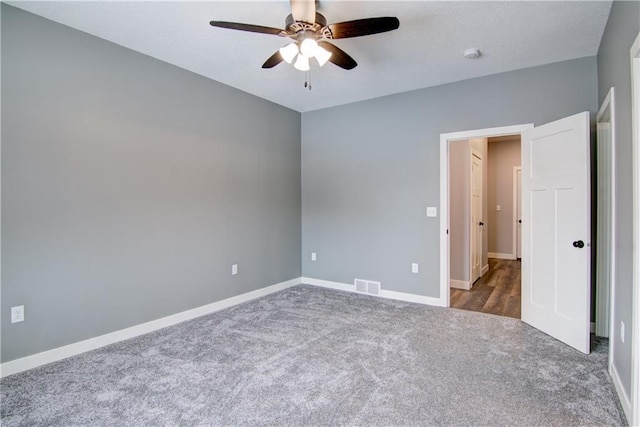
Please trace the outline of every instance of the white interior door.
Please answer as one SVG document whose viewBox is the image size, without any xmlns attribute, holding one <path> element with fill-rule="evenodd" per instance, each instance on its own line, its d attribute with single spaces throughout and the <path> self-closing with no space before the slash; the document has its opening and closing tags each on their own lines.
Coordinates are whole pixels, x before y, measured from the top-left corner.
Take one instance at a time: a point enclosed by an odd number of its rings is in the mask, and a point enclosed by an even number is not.
<svg viewBox="0 0 640 427">
<path fill-rule="evenodd" d="M 522 212 L 523 216 L 522 279 L 522 320 L 534 327 L 587 354 L 590 350 L 590 192 L 589 161 L 589 113 L 585 112 L 525 131 L 522 135 Z"/>
<path fill-rule="evenodd" d="M 482 196 L 482 178 L 483 174 L 482 167 L 483 167 L 481 155 L 477 152 L 472 150 L 471 157 L 471 243 L 471 284 L 481 277 L 482 265 L 483 230 L 482 213 Z"/>
<path fill-rule="evenodd" d="M 521 184 L 522 180 L 522 170 L 520 167 L 516 169 L 516 219 L 516 231 L 517 229 L 516 238 L 517 241 L 516 246 L 516 258 L 521 260 L 522 256 L 522 188 Z"/>
</svg>

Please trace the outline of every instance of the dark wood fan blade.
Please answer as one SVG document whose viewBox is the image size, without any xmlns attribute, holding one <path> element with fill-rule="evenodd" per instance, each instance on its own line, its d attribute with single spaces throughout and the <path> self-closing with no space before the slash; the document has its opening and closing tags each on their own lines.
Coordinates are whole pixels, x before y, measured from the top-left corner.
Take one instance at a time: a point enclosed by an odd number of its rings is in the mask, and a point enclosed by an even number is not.
<svg viewBox="0 0 640 427">
<path fill-rule="evenodd" d="M 274 35 L 279 35 L 285 31 L 280 29 L 275 28 L 256 25 L 240 23 L 220 21 L 210 21 L 211 26 L 229 29 L 245 31 L 257 33 L 269 34 Z"/>
<path fill-rule="evenodd" d="M 315 0 L 290 0 L 292 15 L 295 21 L 300 21 L 305 22 L 311 24 L 315 24 L 316 12 L 316 7 Z"/>
<path fill-rule="evenodd" d="M 278 49 L 272 56 L 268 58 L 262 66 L 263 69 L 272 68 L 280 63 L 284 60 L 281 55 Z"/>
<path fill-rule="evenodd" d="M 399 20 L 395 17 L 380 17 L 376 18 L 372 18 L 362 19 L 338 23 L 327 25 L 332 34 L 333 39 L 349 38 L 369 35 L 391 31 L 399 28 Z"/>
<path fill-rule="evenodd" d="M 347 70 L 351 70 L 357 66 L 357 63 L 354 59 L 341 49 L 334 45 L 325 41 L 321 41 L 317 44 L 333 54 L 330 56 L 329 61 L 340 67 Z"/>
</svg>

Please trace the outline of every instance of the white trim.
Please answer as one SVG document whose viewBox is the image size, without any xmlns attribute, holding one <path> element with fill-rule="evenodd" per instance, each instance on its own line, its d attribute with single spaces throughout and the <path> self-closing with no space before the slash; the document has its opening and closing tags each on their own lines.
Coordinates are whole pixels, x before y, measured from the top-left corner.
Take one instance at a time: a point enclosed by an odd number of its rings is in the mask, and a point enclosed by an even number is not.
<svg viewBox="0 0 640 427">
<path fill-rule="evenodd" d="M 118 342 L 145 334 L 227 308 L 301 284 L 301 278 L 295 278 L 290 280 L 222 300 L 148 322 L 85 340 L 0 364 L 0 378 L 10 375 L 93 350 Z"/>
<path fill-rule="evenodd" d="M 517 257 L 513 254 L 509 253 L 497 253 L 489 252 L 488 254 L 488 258 L 500 259 L 511 260 L 515 260 L 516 258 Z"/>
<path fill-rule="evenodd" d="M 611 87 L 604 100 L 596 116 L 596 124 L 597 128 L 607 109 L 609 113 L 610 133 L 608 166 L 609 173 L 607 186 L 609 190 L 609 221 L 607 225 L 609 232 L 609 241 L 607 246 L 602 248 L 596 233 L 596 270 L 599 265 L 599 253 L 604 252 L 609 258 L 608 289 L 600 289 L 599 282 L 599 274 L 596 275 L 596 325 L 598 330 L 603 329 L 608 330 L 606 337 L 613 337 L 613 323 L 615 308 L 612 303 L 615 299 L 615 265 L 616 240 L 615 236 L 616 224 L 616 162 L 615 157 L 616 147 L 615 88 Z M 600 160 L 600 139 L 596 137 L 596 161 Z M 609 345 L 609 360 L 613 360 L 613 345 Z M 599 318 L 606 317 L 607 321 L 603 324 L 609 328 L 604 328 Z M 601 298 L 603 293 L 608 294 L 608 298 Z M 597 187 L 600 183 L 600 175 L 598 175 Z M 596 206 L 596 213 L 601 209 Z"/>
<path fill-rule="evenodd" d="M 356 292 L 355 285 L 346 283 L 330 281 L 319 279 L 312 278 L 308 277 L 301 277 L 301 283 L 325 288 L 344 291 L 349 292 Z"/>
<path fill-rule="evenodd" d="M 610 365 L 609 372 L 616 391 L 618 395 L 620 402 L 626 417 L 628 421 L 631 419 L 632 411 L 631 405 L 629 397 L 625 391 L 623 386 L 619 375 L 614 365 Z M 632 422 L 631 421 L 630 425 L 638 425 Z"/>
<path fill-rule="evenodd" d="M 481 275 L 487 274 L 486 273 L 489 271 L 489 267 L 490 269 L 488 262 L 482 269 Z"/>
<path fill-rule="evenodd" d="M 381 292 L 381 297 L 396 300 L 421 304 L 433 306 L 440 306 L 440 299 L 438 298 L 431 297 L 413 294 L 401 292 L 386 290 L 383 289 Z"/>
<path fill-rule="evenodd" d="M 517 210 L 518 204 L 518 197 L 519 191 L 517 183 L 517 177 L 518 171 L 522 172 L 522 166 L 513 166 L 512 189 L 512 196 L 513 200 L 512 205 L 512 259 L 516 261 L 518 252 L 518 241 L 517 237 L 518 229 L 518 214 Z"/>
<path fill-rule="evenodd" d="M 449 307 L 449 283 L 450 279 L 449 274 L 449 236 L 448 232 L 449 224 L 449 142 L 455 140 L 460 140 L 478 138 L 484 138 L 516 134 L 521 134 L 524 130 L 534 128 L 533 124 L 518 125 L 448 133 L 440 134 L 440 248 L 440 290 L 439 305 L 445 307 Z"/>
<path fill-rule="evenodd" d="M 381 289 L 381 292 L 379 297 L 389 299 L 398 300 L 434 306 L 441 306 L 441 302 L 439 298 L 418 295 L 407 293 Z M 301 283 L 321 287 L 356 293 L 360 295 L 366 295 L 376 297 L 375 295 L 357 293 L 354 285 L 345 283 L 324 280 L 306 277 L 301 277 Z"/>
<path fill-rule="evenodd" d="M 640 213 L 640 86 L 640 32 L 630 50 L 632 105 L 632 136 L 633 158 L 633 283 L 633 298 L 632 357 L 632 394 L 633 398 L 632 417 L 627 416 L 632 425 L 640 425 L 640 246 L 640 223 L 639 219 Z"/>
<path fill-rule="evenodd" d="M 450 281 L 450 288 L 460 289 L 465 290 L 470 290 L 472 287 L 472 283 L 469 281 L 464 281 L 452 279 Z"/>
<path fill-rule="evenodd" d="M 449 228 L 449 179 L 448 175 L 449 171 L 449 142 L 447 134 L 441 134 L 440 137 L 440 246 L 440 296 L 439 294 L 440 303 L 445 307 L 449 307 L 450 287 L 450 258 L 449 245 L 450 241 Z"/>
</svg>

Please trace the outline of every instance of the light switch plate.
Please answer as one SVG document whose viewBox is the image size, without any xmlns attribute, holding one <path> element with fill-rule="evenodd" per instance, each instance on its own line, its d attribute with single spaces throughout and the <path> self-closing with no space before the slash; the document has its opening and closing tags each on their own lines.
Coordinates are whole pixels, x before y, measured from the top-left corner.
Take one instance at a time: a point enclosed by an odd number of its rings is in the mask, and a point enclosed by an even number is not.
<svg viewBox="0 0 640 427">
<path fill-rule="evenodd" d="M 11 323 L 16 323 L 24 321 L 24 305 L 20 305 L 22 306 L 17 306 L 11 307 Z"/>
<path fill-rule="evenodd" d="M 437 215 L 437 208 L 435 207 L 427 207 L 426 213 L 427 215 L 427 217 L 436 217 Z"/>
</svg>

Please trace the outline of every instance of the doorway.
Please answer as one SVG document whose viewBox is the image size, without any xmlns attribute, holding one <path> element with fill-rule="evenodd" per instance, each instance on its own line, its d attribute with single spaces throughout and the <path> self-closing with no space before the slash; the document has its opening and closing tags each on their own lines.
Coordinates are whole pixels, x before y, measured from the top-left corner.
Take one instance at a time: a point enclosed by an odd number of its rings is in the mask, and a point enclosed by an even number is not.
<svg viewBox="0 0 640 427">
<path fill-rule="evenodd" d="M 450 277 L 451 281 L 450 300 L 451 307 L 517 318 L 521 318 L 521 265 L 518 252 L 519 190 L 518 184 L 521 166 L 520 133 L 504 136 L 451 141 L 449 161 L 450 215 Z M 460 276 L 460 265 L 465 264 L 464 253 L 455 249 L 464 246 L 467 234 L 470 241 L 470 280 Z M 460 218 L 467 216 L 470 220 L 469 229 L 470 233 L 466 233 L 466 221 Z M 465 178 L 462 165 L 466 163 L 469 169 Z M 468 200 L 467 204 L 461 203 Z"/>
<path fill-rule="evenodd" d="M 450 307 L 450 289 L 455 283 L 450 274 L 452 267 L 451 263 L 450 242 L 450 231 L 455 232 L 450 227 L 450 219 L 452 223 L 460 211 L 450 206 L 450 194 L 455 185 L 455 180 L 460 177 L 455 174 L 450 175 L 450 153 L 455 149 L 457 141 L 498 137 L 509 135 L 520 135 L 524 132 L 534 128 L 533 124 L 518 125 L 442 134 L 440 143 L 441 147 L 440 154 L 441 173 L 440 178 L 441 187 L 440 196 L 441 215 L 440 220 L 441 229 L 440 248 L 441 259 L 440 274 L 440 305 Z"/>
</svg>

